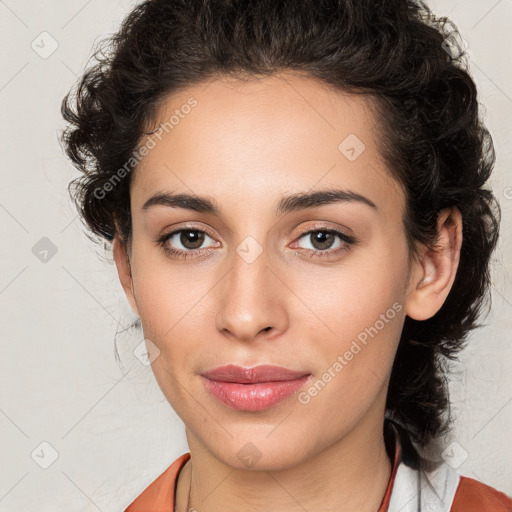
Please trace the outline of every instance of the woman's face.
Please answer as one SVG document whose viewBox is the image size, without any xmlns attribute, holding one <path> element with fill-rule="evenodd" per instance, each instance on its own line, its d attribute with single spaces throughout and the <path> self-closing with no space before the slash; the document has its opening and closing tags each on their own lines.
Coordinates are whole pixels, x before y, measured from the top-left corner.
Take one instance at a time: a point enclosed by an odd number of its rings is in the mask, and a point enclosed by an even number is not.
<svg viewBox="0 0 512 512">
<path fill-rule="evenodd" d="M 282 74 L 251 83 L 219 81 L 194 86 L 170 97 L 158 114 L 159 131 L 141 143 L 150 148 L 134 174 L 131 186 L 133 237 L 130 257 L 131 279 L 126 288 L 129 300 L 140 316 L 145 338 L 158 347 L 159 355 L 151 364 L 160 388 L 186 425 L 188 437 L 199 441 L 220 460 L 233 467 L 245 467 L 243 454 L 251 456 L 258 466 L 277 469 L 295 464 L 331 446 L 357 426 L 382 425 L 388 382 L 404 319 L 408 292 L 409 259 L 403 222 L 404 196 L 398 183 L 390 176 L 377 150 L 378 130 L 367 98 L 334 92 L 311 78 Z M 240 366 L 277 365 L 308 375 L 298 390 L 277 402 L 240 399 L 236 407 L 210 393 L 203 372 L 229 363 Z M 289 199 L 331 190 L 344 193 L 318 202 Z M 174 205 L 171 197 L 182 193 L 199 199 Z M 205 200 L 210 207 L 200 207 Z"/>
</svg>

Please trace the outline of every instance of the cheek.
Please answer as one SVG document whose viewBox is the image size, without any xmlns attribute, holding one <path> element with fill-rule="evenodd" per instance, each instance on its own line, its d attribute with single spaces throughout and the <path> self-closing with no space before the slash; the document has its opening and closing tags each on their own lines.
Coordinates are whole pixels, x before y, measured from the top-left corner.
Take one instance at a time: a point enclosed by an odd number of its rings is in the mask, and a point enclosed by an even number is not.
<svg viewBox="0 0 512 512">
<path fill-rule="evenodd" d="M 156 379 L 165 396 L 178 412 L 189 407 L 186 389 L 190 389 L 196 372 L 208 364 L 207 353 L 215 326 L 215 307 L 212 303 L 212 291 L 219 279 L 218 273 L 209 269 L 191 271 L 187 263 L 171 263 L 152 249 L 145 252 L 143 248 L 133 254 L 133 278 L 136 300 L 145 338 L 150 340 L 160 349 L 160 355 L 151 365 Z"/>
<path fill-rule="evenodd" d="M 138 308 L 145 334 L 149 339 L 161 340 L 173 337 L 175 332 L 183 325 L 190 321 L 197 308 L 201 309 L 201 301 L 205 296 L 211 286 L 204 278 L 204 273 L 199 275 L 187 269 L 187 265 L 171 263 L 156 248 L 147 248 L 143 246 L 134 250 L 132 273 L 135 294 Z"/>
<path fill-rule="evenodd" d="M 204 347 L 204 337 L 205 313 L 204 308 L 206 295 L 211 287 L 182 270 L 172 270 L 169 265 L 156 264 L 144 264 L 140 259 L 141 264 L 133 276 L 138 308 L 145 338 L 151 340 L 160 350 L 159 356 L 152 362 L 152 371 L 161 390 L 173 407 L 181 416 L 186 415 L 189 408 L 193 403 L 189 402 L 189 397 L 185 390 L 190 389 L 191 370 Z"/>
<path fill-rule="evenodd" d="M 398 252 L 382 244 L 373 251 L 356 254 L 351 261 L 338 267 L 315 269 L 307 273 L 296 273 L 294 280 L 294 290 L 309 310 L 300 306 L 295 322 L 302 323 L 301 315 L 307 314 L 313 321 L 311 332 L 312 338 L 319 337 L 321 329 L 321 334 L 333 350 L 342 349 L 352 340 L 358 338 L 363 341 L 368 330 L 374 331 L 375 324 L 382 337 L 392 338 L 400 334 L 407 280 L 407 261 L 405 251 Z"/>
<path fill-rule="evenodd" d="M 331 325 L 336 334 L 316 338 L 316 345 L 311 347 L 311 353 L 315 361 L 315 379 L 297 397 L 299 403 L 300 417 L 305 419 L 298 428 L 304 427 L 301 435 L 307 436 L 312 429 L 319 429 L 323 432 L 322 439 L 317 441 L 320 448 L 352 429 L 367 414 L 380 414 L 385 402 L 387 387 L 403 324 L 404 310 L 399 300 L 394 302 L 388 294 L 383 293 L 377 302 L 375 295 L 360 291 L 352 296 L 350 307 L 331 309 Z M 315 341 L 314 333 L 309 333 L 309 339 Z M 339 300 L 345 303 L 346 297 Z"/>
<path fill-rule="evenodd" d="M 306 331 L 306 338 L 315 342 L 310 351 L 315 355 L 317 374 L 321 381 L 312 392 L 320 409 L 329 409 L 329 403 L 335 402 L 342 407 L 338 411 L 362 410 L 371 403 L 389 376 L 400 337 L 405 315 L 404 301 L 407 276 L 407 261 L 405 252 L 397 253 L 382 246 L 366 263 L 362 258 L 358 265 L 348 266 L 323 275 L 310 276 L 298 289 L 302 289 L 304 300 L 316 314 L 308 316 L 313 322 L 301 321 L 298 313 L 296 320 Z M 317 283 L 313 288 L 311 282 Z"/>
</svg>

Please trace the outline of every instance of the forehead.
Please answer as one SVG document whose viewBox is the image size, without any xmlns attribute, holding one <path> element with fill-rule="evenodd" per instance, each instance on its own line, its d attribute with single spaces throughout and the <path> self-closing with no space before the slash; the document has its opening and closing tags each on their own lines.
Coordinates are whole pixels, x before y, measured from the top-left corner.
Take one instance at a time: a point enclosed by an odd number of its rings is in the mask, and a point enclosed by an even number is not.
<svg viewBox="0 0 512 512">
<path fill-rule="evenodd" d="M 391 176 L 378 150 L 378 128 L 373 112 L 374 101 L 370 96 L 349 94 L 335 89 L 316 79 L 299 74 L 282 73 L 247 81 L 224 77 L 192 86 L 168 96 L 160 106 L 149 130 L 155 133 L 141 140 L 142 145 L 151 137 L 154 143 L 137 167 L 132 184 L 133 199 L 139 208 L 151 193 L 177 190 L 212 196 L 247 198 L 249 193 L 255 201 L 292 192 L 334 186 L 365 190 L 365 195 L 383 195 L 396 204 L 401 200 L 401 187 Z"/>
</svg>

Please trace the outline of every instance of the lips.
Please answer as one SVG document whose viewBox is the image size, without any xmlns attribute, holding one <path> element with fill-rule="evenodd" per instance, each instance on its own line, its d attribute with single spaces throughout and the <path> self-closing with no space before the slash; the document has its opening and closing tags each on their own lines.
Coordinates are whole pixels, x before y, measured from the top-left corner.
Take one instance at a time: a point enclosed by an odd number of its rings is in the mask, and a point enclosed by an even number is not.
<svg viewBox="0 0 512 512">
<path fill-rule="evenodd" d="M 249 368 L 232 365 L 228 365 L 209 370 L 201 374 L 205 389 L 220 402 L 231 408 L 243 411 L 260 411 L 271 408 L 299 391 L 310 379 L 313 374 L 305 372 L 292 370 L 282 367 L 270 365 L 263 365 Z"/>
<path fill-rule="evenodd" d="M 254 367 L 243 367 L 231 364 L 212 369 L 202 373 L 203 376 L 215 381 L 224 382 L 228 382 L 244 384 L 266 382 L 294 380 L 311 374 L 309 372 L 297 371 L 278 366 L 270 365 L 262 365 Z"/>
</svg>

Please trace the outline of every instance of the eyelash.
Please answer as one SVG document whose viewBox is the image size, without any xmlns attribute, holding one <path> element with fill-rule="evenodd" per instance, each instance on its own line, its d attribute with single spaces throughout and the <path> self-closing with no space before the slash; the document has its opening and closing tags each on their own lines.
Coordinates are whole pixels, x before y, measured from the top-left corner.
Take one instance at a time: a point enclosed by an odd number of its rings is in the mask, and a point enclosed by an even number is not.
<svg viewBox="0 0 512 512">
<path fill-rule="evenodd" d="M 324 233 L 333 234 L 337 236 L 344 242 L 343 246 L 333 250 L 327 250 L 301 249 L 309 253 L 314 253 L 311 257 L 319 259 L 332 256 L 350 250 L 351 246 L 358 242 L 355 238 L 333 228 L 316 228 L 300 233 L 298 240 L 308 235 L 319 232 Z M 170 232 L 161 236 L 157 241 L 167 255 L 172 258 L 181 259 L 195 258 L 198 252 L 203 252 L 204 250 L 198 249 L 185 251 L 176 249 L 168 245 L 167 241 L 175 235 L 185 231 L 190 231 L 198 233 L 204 233 L 213 239 L 212 234 L 207 231 L 190 227 L 186 227 Z"/>
</svg>

